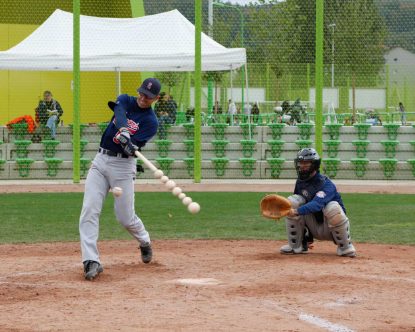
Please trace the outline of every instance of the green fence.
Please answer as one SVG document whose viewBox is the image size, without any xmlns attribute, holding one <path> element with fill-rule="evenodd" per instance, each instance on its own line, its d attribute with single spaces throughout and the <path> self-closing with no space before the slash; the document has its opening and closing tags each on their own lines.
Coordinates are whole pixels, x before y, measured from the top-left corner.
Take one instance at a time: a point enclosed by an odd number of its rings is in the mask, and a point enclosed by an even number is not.
<svg viewBox="0 0 415 332">
<path fill-rule="evenodd" d="M 202 73 L 202 125 L 211 127 L 220 136 L 219 140 L 230 140 L 224 151 L 238 151 L 239 140 L 250 140 L 270 124 L 283 123 L 293 128 L 302 123 L 315 123 L 315 80 L 316 2 L 299 0 L 271 1 L 239 5 L 228 2 L 203 0 L 202 5 L 202 29 L 205 35 L 227 48 L 246 48 L 247 66 Z M 383 128 L 385 124 L 398 124 L 410 130 L 415 122 L 415 49 L 414 42 L 415 5 L 413 1 L 401 0 L 392 1 L 368 0 L 343 1 L 324 1 L 323 54 L 323 118 L 325 124 L 337 123 L 349 127 L 361 123 Z M 13 169 L 13 174 L 30 174 L 23 178 L 66 177 L 73 169 L 73 150 L 72 125 L 74 121 L 73 76 L 71 70 L 61 70 L 57 67 L 38 71 L 35 66 L 17 70 L 0 67 L 0 125 L 4 126 L 1 138 L 2 168 Z M 186 138 L 189 142 L 195 137 L 168 137 L 169 133 L 194 122 L 195 75 L 193 71 L 180 69 L 187 59 L 177 56 L 177 70 L 163 71 L 163 62 L 157 60 L 167 48 L 182 43 L 183 36 L 176 35 L 163 45 L 158 41 L 159 35 L 144 35 L 137 31 L 136 39 L 142 41 L 143 48 L 150 47 L 159 71 L 144 71 L 139 68 L 84 71 L 81 64 L 80 89 L 80 157 L 81 176 L 85 176 L 89 164 L 98 145 L 99 137 L 112 115 L 106 103 L 123 93 L 135 95 L 137 87 L 143 78 L 155 75 L 163 84 L 164 100 L 174 102 L 176 112 L 164 137 L 157 136 L 156 140 L 171 140 L 170 144 L 159 142 L 159 148 L 165 159 L 169 157 L 167 150 L 174 151 Z M 156 15 L 176 10 L 193 25 L 195 21 L 195 1 L 181 0 L 168 1 L 128 0 L 115 1 L 80 0 L 81 15 L 90 18 L 80 28 L 93 31 L 93 17 L 121 18 L 147 17 L 154 30 L 161 28 L 168 30 L 173 28 L 171 22 L 151 19 Z M 13 49 L 46 22 L 57 10 L 72 13 L 73 1 L 38 1 L 34 2 L 5 0 L 0 2 L 0 52 Z M 28 54 L 30 59 L 39 65 L 47 64 L 60 49 L 59 41 L 71 36 L 71 29 L 56 37 L 52 27 L 44 42 L 32 44 Z M 111 44 L 117 50 L 117 37 L 108 41 L 109 31 L 97 31 L 96 45 L 85 45 L 81 36 L 81 56 L 99 48 L 99 44 Z M 202 158 L 204 168 L 209 169 L 214 162 L 205 158 L 215 149 L 210 141 L 202 144 L 202 154 L 186 158 Z M 245 175 L 263 177 L 252 170 L 252 161 L 236 159 L 238 167 L 246 167 Z M 46 123 L 50 115 L 46 109 L 58 110 L 55 134 Z M 50 91 L 53 99 L 58 102 L 63 112 L 45 100 L 45 91 Z M 239 172 L 231 167 L 225 171 L 227 177 L 239 177 Z M 121 21 L 115 29 L 121 39 L 125 37 Z M 380 156 L 384 151 L 384 145 L 371 146 Z M 404 119 L 398 107 L 401 101 L 407 113 Z M 228 115 L 230 105 L 235 107 L 236 115 Z M 291 137 L 288 143 L 296 145 L 297 137 Z M 27 123 L 27 129 L 18 128 L 21 123 Z M 258 145 L 252 155 L 260 154 Z M 44 45 L 56 39 L 52 47 Z M 192 145 L 187 141 L 188 152 Z M 261 139 L 259 144 L 268 144 Z M 232 166 L 232 157 L 227 165 Z M 44 115 L 39 117 L 39 109 Z"/>
</svg>

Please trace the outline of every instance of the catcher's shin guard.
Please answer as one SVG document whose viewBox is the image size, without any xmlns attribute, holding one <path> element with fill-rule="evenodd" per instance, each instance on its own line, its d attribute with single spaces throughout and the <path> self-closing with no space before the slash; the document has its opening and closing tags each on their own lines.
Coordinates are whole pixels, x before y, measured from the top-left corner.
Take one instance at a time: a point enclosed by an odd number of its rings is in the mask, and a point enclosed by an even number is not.
<svg viewBox="0 0 415 332">
<path fill-rule="evenodd" d="M 305 227 L 305 220 L 301 216 L 297 216 L 299 217 L 286 218 L 286 228 L 288 240 L 288 244 L 281 247 L 280 252 L 284 254 L 298 254 L 307 252 L 307 247 L 303 247 L 303 242 Z"/>
<path fill-rule="evenodd" d="M 288 240 L 288 244 L 281 247 L 280 252 L 284 254 L 298 254 L 307 252 L 307 247 L 303 247 L 303 242 L 305 227 L 305 220 L 300 216 L 295 217 L 286 217 L 286 228 Z M 287 198 L 291 203 L 293 209 L 296 209 L 305 203 L 305 199 L 299 195 L 292 195 Z"/>
<path fill-rule="evenodd" d="M 356 251 L 351 241 L 350 234 L 350 230 L 349 221 L 347 217 L 341 207 L 336 201 L 331 201 L 333 202 L 328 203 L 324 209 L 323 212 L 326 219 L 334 241 L 337 245 L 337 255 L 339 256 L 356 257 Z"/>
</svg>

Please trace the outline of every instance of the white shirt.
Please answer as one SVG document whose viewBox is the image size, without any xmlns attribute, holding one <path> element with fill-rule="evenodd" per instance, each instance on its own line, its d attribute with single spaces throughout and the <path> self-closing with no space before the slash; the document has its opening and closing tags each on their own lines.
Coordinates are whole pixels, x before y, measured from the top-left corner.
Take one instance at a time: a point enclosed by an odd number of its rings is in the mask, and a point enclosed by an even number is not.
<svg viewBox="0 0 415 332">
<path fill-rule="evenodd" d="M 236 106 L 234 102 L 231 102 L 229 105 L 228 110 L 228 114 L 233 115 L 237 114 L 237 111 Z"/>
</svg>

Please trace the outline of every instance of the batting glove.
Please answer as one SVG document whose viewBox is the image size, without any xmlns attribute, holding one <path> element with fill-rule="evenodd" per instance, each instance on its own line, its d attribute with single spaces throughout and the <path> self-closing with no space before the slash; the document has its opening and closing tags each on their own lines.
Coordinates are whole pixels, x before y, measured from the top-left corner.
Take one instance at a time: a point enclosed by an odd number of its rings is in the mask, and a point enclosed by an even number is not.
<svg viewBox="0 0 415 332">
<path fill-rule="evenodd" d="M 127 145 L 128 141 L 131 141 L 130 133 L 129 133 L 128 129 L 124 128 L 122 128 L 121 127 L 120 132 L 116 137 L 116 138 L 120 143 L 125 145 L 126 143 Z"/>
<path fill-rule="evenodd" d="M 135 151 L 138 151 L 138 147 L 129 140 L 128 141 L 126 144 L 122 144 L 121 142 L 121 145 L 124 151 L 124 153 L 130 156 L 135 156 Z"/>
</svg>

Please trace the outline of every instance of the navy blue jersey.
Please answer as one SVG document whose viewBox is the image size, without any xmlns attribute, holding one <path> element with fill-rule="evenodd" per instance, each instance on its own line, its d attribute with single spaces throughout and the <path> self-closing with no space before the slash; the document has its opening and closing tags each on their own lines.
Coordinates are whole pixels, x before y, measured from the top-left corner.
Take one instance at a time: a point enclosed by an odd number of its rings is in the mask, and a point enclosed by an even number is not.
<svg viewBox="0 0 415 332">
<path fill-rule="evenodd" d="M 157 133 L 158 123 L 157 118 L 152 108 L 143 109 L 138 106 L 136 97 L 130 96 L 125 94 L 119 96 L 116 103 L 117 105 L 114 111 L 114 115 L 102 136 L 100 144 L 101 147 L 118 153 L 123 153 L 123 150 L 116 137 L 119 133 L 120 128 L 125 127 L 129 130 L 132 142 L 137 146 L 142 147 Z"/>
<path fill-rule="evenodd" d="M 295 185 L 294 194 L 298 194 L 305 198 L 306 203 L 297 209 L 299 215 L 304 215 L 312 213 L 316 215 L 321 214 L 322 209 L 331 201 L 337 201 L 340 205 L 346 214 L 346 211 L 341 196 L 338 192 L 336 187 L 330 179 L 323 175 L 318 172 L 311 179 L 305 180 L 297 180 Z"/>
</svg>

